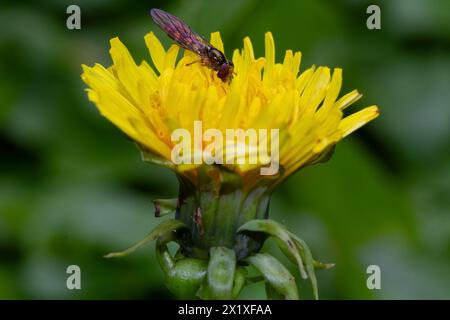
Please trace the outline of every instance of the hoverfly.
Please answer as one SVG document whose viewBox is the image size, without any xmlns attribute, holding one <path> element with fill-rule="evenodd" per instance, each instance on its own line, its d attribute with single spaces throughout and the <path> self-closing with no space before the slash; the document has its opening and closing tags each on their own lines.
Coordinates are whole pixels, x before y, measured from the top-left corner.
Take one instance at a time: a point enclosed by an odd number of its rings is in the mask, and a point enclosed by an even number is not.
<svg viewBox="0 0 450 320">
<path fill-rule="evenodd" d="M 181 47 L 185 49 L 193 52 L 201 58 L 187 65 L 189 65 L 198 61 L 215 71 L 217 71 L 217 76 L 224 82 L 229 82 L 233 76 L 234 66 L 233 62 L 227 59 L 224 54 L 195 32 L 185 23 L 175 16 L 162 10 L 154 8 L 150 13 L 155 23 L 172 39 Z"/>
</svg>

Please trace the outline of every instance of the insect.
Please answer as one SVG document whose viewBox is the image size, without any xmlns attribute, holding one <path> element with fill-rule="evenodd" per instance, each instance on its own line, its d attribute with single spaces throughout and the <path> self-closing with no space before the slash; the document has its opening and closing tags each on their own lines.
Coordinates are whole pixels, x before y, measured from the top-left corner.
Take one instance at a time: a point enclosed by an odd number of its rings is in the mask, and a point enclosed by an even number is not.
<svg viewBox="0 0 450 320">
<path fill-rule="evenodd" d="M 234 65 L 232 61 L 228 60 L 222 52 L 213 46 L 201 36 L 195 32 L 185 23 L 175 16 L 162 10 L 154 8 L 150 13 L 155 23 L 172 39 L 181 47 L 185 49 L 193 52 L 201 58 L 187 65 L 197 62 L 199 62 L 217 72 L 217 76 L 224 82 L 230 82 L 233 75 Z"/>
</svg>

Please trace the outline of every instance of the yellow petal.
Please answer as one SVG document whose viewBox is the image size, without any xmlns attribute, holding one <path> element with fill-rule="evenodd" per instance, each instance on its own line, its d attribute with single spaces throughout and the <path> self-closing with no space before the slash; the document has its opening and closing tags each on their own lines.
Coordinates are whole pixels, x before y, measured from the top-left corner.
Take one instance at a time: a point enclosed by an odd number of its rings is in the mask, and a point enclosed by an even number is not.
<svg viewBox="0 0 450 320">
<path fill-rule="evenodd" d="M 268 84 L 270 81 L 273 73 L 273 69 L 275 64 L 275 46 L 273 37 L 271 32 L 266 32 L 265 37 L 265 58 L 264 77 L 263 75 L 264 82 Z"/>
<path fill-rule="evenodd" d="M 169 49 L 165 55 L 164 61 L 164 65 L 163 70 L 169 69 L 173 69 L 175 67 L 176 61 L 178 54 L 179 50 L 179 46 L 177 45 L 172 45 Z"/>
<path fill-rule="evenodd" d="M 223 42 L 220 35 L 220 32 L 212 32 L 210 36 L 210 43 L 216 48 L 222 52 L 225 53 L 224 48 Z"/>
<path fill-rule="evenodd" d="M 362 96 L 357 90 L 353 90 L 342 97 L 337 101 L 336 102 L 335 107 L 340 109 L 343 110 L 350 105 L 359 100 Z"/>
<path fill-rule="evenodd" d="M 244 40 L 244 55 L 243 53 L 244 60 L 248 62 L 249 63 L 253 62 L 254 58 L 255 59 L 254 55 L 253 46 L 251 41 L 249 37 L 245 37 Z"/>
<path fill-rule="evenodd" d="M 151 32 L 144 36 L 146 45 L 150 53 L 153 63 L 160 74 L 164 71 L 165 63 L 165 56 L 166 52 L 165 52 L 164 48 L 158 38 L 155 36 L 153 32 Z"/>
<path fill-rule="evenodd" d="M 326 94 L 323 104 L 317 112 L 317 116 L 320 121 L 324 121 L 329 113 L 333 107 L 336 108 L 334 104 L 339 94 L 341 88 L 342 82 L 342 69 L 338 68 L 334 70 L 333 75 Z"/>
<path fill-rule="evenodd" d="M 371 106 L 357 112 L 346 117 L 341 121 L 339 125 L 339 129 L 343 136 L 344 137 L 348 135 L 372 120 L 379 116 L 379 110 L 377 106 Z"/>
</svg>

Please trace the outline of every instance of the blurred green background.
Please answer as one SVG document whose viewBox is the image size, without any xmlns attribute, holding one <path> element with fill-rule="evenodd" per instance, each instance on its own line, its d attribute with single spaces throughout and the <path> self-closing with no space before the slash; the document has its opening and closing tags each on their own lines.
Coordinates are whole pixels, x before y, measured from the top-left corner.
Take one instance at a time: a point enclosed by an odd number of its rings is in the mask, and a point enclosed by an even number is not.
<svg viewBox="0 0 450 320">
<path fill-rule="evenodd" d="M 142 163 L 134 145 L 98 113 L 86 97 L 80 76 L 82 63 L 109 65 L 109 39 L 118 35 L 138 61 L 149 58 L 142 36 L 155 28 L 148 14 L 151 7 L 163 8 L 181 17 L 202 35 L 220 29 L 229 56 L 232 48 L 241 47 L 244 35 L 252 38 L 257 56 L 263 55 L 264 33 L 269 30 L 274 34 L 279 60 L 287 48 L 303 52 L 302 70 L 313 64 L 344 68 L 344 93 L 356 87 L 365 95 L 351 110 L 378 103 L 382 112 L 381 117 L 340 143 L 332 160 L 326 164 L 310 167 L 296 174 L 275 193 L 272 203 L 271 217 L 286 224 L 306 241 L 320 260 L 337 263 L 333 270 L 318 272 L 321 297 L 328 299 L 383 299 L 450 298 L 450 2 L 446 0 L 326 1 L 309 0 L 297 1 L 126 1 L 118 0 L 72 1 L 42 0 L 19 4 L 15 1 L 1 1 L 0 17 L 0 298 L 60 298 L 64 299 L 107 298 L 173 298 L 166 289 L 151 245 L 124 259 L 106 260 L 101 255 L 123 248 L 140 239 L 160 221 L 153 217 L 152 199 L 177 196 L 177 180 L 169 171 Z M 80 265 L 82 273 L 82 290 L 69 291 L 66 287 L 66 267 L 72 264 Z M 382 30 L 366 29 L 366 6 L 375 3 L 381 6 Z M 366 269 L 369 264 L 380 265 L 382 290 L 368 291 Z M 71 3 L 81 6 L 81 30 L 68 30 L 66 9 Z M 242 298 L 263 298 L 262 285 L 252 285 L 242 293 Z M 309 283 L 299 281 L 302 297 L 311 298 Z M 171 42 L 158 30 L 158 34 L 167 46 Z"/>
</svg>

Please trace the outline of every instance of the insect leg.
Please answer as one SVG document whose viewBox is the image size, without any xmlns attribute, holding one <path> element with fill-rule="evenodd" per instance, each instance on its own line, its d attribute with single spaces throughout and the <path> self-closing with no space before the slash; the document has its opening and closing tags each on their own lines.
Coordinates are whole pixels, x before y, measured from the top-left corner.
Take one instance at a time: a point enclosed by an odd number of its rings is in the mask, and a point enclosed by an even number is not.
<svg viewBox="0 0 450 320">
<path fill-rule="evenodd" d="M 200 59 L 196 60 L 195 60 L 191 62 L 186 64 L 186 66 L 190 66 L 190 65 L 203 61 Z"/>
</svg>

